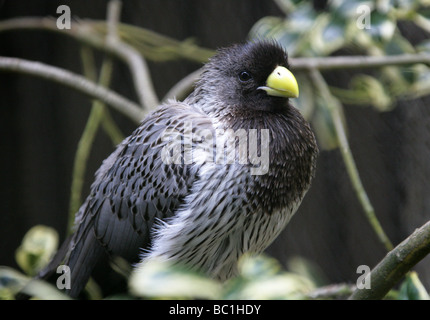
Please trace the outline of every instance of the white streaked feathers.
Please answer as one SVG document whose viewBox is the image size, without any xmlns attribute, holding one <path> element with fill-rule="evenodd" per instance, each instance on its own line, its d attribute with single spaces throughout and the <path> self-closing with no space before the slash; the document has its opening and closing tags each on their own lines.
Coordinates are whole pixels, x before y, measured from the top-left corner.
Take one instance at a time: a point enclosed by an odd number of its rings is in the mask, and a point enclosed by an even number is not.
<svg viewBox="0 0 430 320">
<path fill-rule="evenodd" d="M 151 249 L 142 254 L 142 261 L 137 265 L 137 269 L 150 259 L 158 259 L 186 264 L 204 272 L 219 280 L 226 280 L 235 274 L 238 259 L 246 252 L 255 254 L 260 253 L 279 235 L 295 212 L 301 200 L 300 198 L 292 207 L 268 214 L 261 212 L 251 212 L 249 205 L 245 196 L 247 188 L 253 188 L 244 181 L 253 181 L 245 178 L 250 173 L 230 165 L 227 170 L 220 170 L 220 166 L 213 163 L 209 163 L 202 166 L 200 173 L 200 178 L 193 187 L 191 194 L 186 197 L 184 205 L 176 212 L 175 216 L 164 222 L 158 224 L 155 230 Z M 220 181 L 232 181 L 232 188 L 226 188 Z"/>
</svg>

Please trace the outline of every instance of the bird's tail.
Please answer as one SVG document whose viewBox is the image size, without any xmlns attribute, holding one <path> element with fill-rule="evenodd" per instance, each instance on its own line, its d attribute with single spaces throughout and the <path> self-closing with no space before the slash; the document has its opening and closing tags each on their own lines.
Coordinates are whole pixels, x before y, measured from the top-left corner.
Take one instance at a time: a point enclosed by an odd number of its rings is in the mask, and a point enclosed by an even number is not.
<svg viewBox="0 0 430 320">
<path fill-rule="evenodd" d="M 105 254 L 105 250 L 97 240 L 92 229 L 91 227 L 81 234 L 78 232 L 65 241 L 49 264 L 42 270 L 38 274 L 37 278 L 46 280 L 56 285 L 60 290 L 64 290 L 67 294 L 73 298 L 77 298 L 84 288 L 90 277 L 95 266 L 101 257 Z"/>
</svg>

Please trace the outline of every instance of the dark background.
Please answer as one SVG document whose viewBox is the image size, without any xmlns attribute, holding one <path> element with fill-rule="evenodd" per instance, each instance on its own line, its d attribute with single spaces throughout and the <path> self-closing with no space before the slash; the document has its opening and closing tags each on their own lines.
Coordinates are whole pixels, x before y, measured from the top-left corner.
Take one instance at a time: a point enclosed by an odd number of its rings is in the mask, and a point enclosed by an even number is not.
<svg viewBox="0 0 430 320">
<path fill-rule="evenodd" d="M 78 142 L 90 110 L 91 102 L 81 94 L 56 84 L 28 76 L 0 72 L 0 143 L 0 265 L 15 266 L 14 253 L 26 231 L 36 224 L 50 225 L 59 231 L 62 240 L 65 235 L 73 161 Z M 393 111 L 380 113 L 370 107 L 344 106 L 351 148 L 367 192 L 381 222 L 391 241 L 396 245 L 429 219 L 430 205 L 430 117 L 429 98 L 399 103 Z M 385 251 L 371 229 L 353 191 L 338 150 L 322 152 L 318 161 L 316 178 L 298 213 L 267 252 L 286 264 L 289 257 L 299 255 L 312 261 L 327 278 L 328 283 L 341 282 L 355 283 L 358 276 L 356 268 L 364 264 L 372 267 L 385 256 Z M 143 27 L 180 40 L 192 37 L 202 46 L 213 49 L 246 39 L 248 32 L 255 22 L 267 15 L 283 16 L 281 12 L 273 2 L 260 0 L 128 0 L 123 2 L 121 21 Z M 72 39 L 42 31 L 13 31 L 0 34 L 0 55 L 40 61 L 80 73 L 79 45 Z M 0 0 L 0 20 L 22 16 L 56 16 L 56 8 L 63 3 L 69 5 L 73 16 L 94 19 L 105 19 L 107 1 L 98 0 L 86 1 Z M 196 63 L 180 60 L 166 63 L 149 63 L 154 85 L 160 98 L 180 79 L 200 66 Z M 88 166 L 84 194 L 87 194 L 95 171 L 114 148 L 105 134 L 101 133 L 96 138 Z M 115 66 L 113 89 L 131 99 L 136 99 L 127 69 L 118 62 Z M 430 258 L 426 257 L 416 268 L 427 289 L 430 289 Z M 111 111 L 125 136 L 130 134 L 136 125 L 118 113 Z M 348 82 L 348 72 L 328 72 L 324 74 L 332 84 Z M 404 31 L 410 39 L 426 36 L 406 27 Z"/>
</svg>

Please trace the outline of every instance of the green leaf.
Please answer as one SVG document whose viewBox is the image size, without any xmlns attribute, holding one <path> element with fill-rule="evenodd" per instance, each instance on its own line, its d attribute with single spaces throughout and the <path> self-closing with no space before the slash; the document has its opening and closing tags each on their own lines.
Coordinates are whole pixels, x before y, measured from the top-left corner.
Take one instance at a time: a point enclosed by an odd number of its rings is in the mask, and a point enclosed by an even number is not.
<svg viewBox="0 0 430 320">
<path fill-rule="evenodd" d="M 416 46 L 418 52 L 426 53 L 430 53 L 430 40 L 425 40 L 421 42 Z"/>
<path fill-rule="evenodd" d="M 400 300 L 430 300 L 430 296 L 423 285 L 419 279 L 417 272 L 410 272 L 406 277 L 406 278 L 403 282 L 400 287 L 398 298 Z"/>
<path fill-rule="evenodd" d="M 416 98 L 430 94 L 430 69 L 428 66 L 421 64 L 417 64 L 408 69 L 409 72 L 413 78 L 413 82 L 410 86 L 407 92 L 407 97 L 412 98 Z"/>
<path fill-rule="evenodd" d="M 414 10 L 415 11 L 420 4 L 425 5 L 426 5 L 426 2 L 428 6 L 428 0 L 404 0 L 398 1 L 391 0 L 391 1 L 397 8 L 410 11 L 410 10 Z"/>
<path fill-rule="evenodd" d="M 301 2 L 301 0 L 275 0 L 275 2 L 282 11 L 286 14 L 288 14 L 294 10 L 297 4 Z"/>
<path fill-rule="evenodd" d="M 351 89 L 355 91 L 357 95 L 364 96 L 370 105 L 371 105 L 379 111 L 386 111 L 390 110 L 393 104 L 391 98 L 388 94 L 382 83 L 377 79 L 369 75 L 360 74 L 354 77 L 351 81 Z"/>
<path fill-rule="evenodd" d="M 300 42 L 301 34 L 297 32 L 278 32 L 280 33 L 274 34 L 273 39 L 277 40 L 287 51 L 288 52 L 290 57 L 297 56 L 298 54 Z"/>
<path fill-rule="evenodd" d="M 15 296 L 18 292 L 26 294 L 35 298 L 35 299 L 54 300 L 68 300 L 72 298 L 62 293 L 56 288 L 50 284 L 44 281 L 32 279 L 26 276 L 11 267 L 0 266 L 0 299 L 15 299 Z"/>
<path fill-rule="evenodd" d="M 421 1 L 423 0 L 417 2 L 422 2 L 421 3 L 421 6 L 426 6 L 428 7 L 422 8 L 424 7 L 419 8 L 419 14 L 428 19 L 430 19 L 430 8 L 428 6 L 430 6 L 430 1 L 427 0 L 423 1 Z M 416 3 L 416 2 L 418 1 L 413 1 L 417 4 L 415 4 L 415 6 L 419 6 L 420 4 Z M 417 9 L 416 11 L 418 11 Z"/>
<path fill-rule="evenodd" d="M 30 275 L 34 275 L 48 263 L 58 247 L 58 235 L 55 230 L 47 226 L 37 225 L 29 230 L 23 238 L 21 246 L 16 250 L 15 257 L 17 263 L 23 271 Z"/>
<path fill-rule="evenodd" d="M 383 50 L 386 55 L 398 55 L 408 53 L 415 53 L 415 50 L 412 44 L 398 32 L 396 31 L 390 41 L 386 42 L 382 47 Z"/>
<path fill-rule="evenodd" d="M 303 33 L 308 31 L 312 29 L 315 21 L 317 17 L 317 14 L 313 8 L 311 3 L 308 1 L 304 1 L 298 6 L 297 6 L 295 11 L 291 13 L 288 17 L 288 27 L 292 29 L 299 30 Z"/>
<path fill-rule="evenodd" d="M 254 256 L 253 257 L 246 255 L 239 260 L 239 276 L 228 283 L 229 287 L 227 291 L 226 298 L 231 299 L 303 299 L 307 293 L 314 289 L 314 285 L 311 280 L 303 276 L 289 272 L 283 272 L 279 262 L 275 259 L 264 255 Z"/>
<path fill-rule="evenodd" d="M 370 17 L 371 23 L 371 27 L 367 30 L 371 35 L 374 40 L 378 42 L 386 42 L 390 40 L 393 36 L 396 29 L 396 21 L 392 18 L 385 14 L 381 13 L 377 11 L 373 11 Z"/>
<path fill-rule="evenodd" d="M 314 289 L 314 286 L 312 282 L 304 277 L 291 273 L 286 272 L 281 274 L 244 283 L 244 285 L 230 296 L 231 299 L 250 300 L 262 300 L 285 299 L 294 300 L 301 299 L 305 299 L 307 293 Z"/>
<path fill-rule="evenodd" d="M 246 255 L 240 258 L 238 266 L 239 271 L 239 275 L 227 282 L 222 299 L 262 299 L 266 300 L 271 299 L 304 299 L 307 293 L 314 289 L 314 285 L 311 280 L 303 276 L 289 272 L 284 272 L 276 259 L 264 255 L 252 256 Z"/>
<path fill-rule="evenodd" d="M 322 33 L 322 38 L 324 42 L 338 43 L 337 46 L 339 46 L 344 43 L 345 29 L 345 25 L 346 21 L 336 16 L 332 16 L 329 23 L 328 24 L 324 29 Z"/>
<path fill-rule="evenodd" d="M 220 295 L 221 287 L 219 283 L 200 274 L 196 273 L 177 265 L 173 265 L 168 262 L 154 259 L 147 261 L 140 265 L 133 271 L 129 280 L 129 284 L 131 293 L 139 297 L 164 298 L 172 298 L 191 299 L 195 298 L 204 299 L 217 299 Z"/>
<path fill-rule="evenodd" d="M 30 279 L 26 276 L 12 268 L 4 266 L 0 266 L 0 300 L 9 300 L 15 298 L 15 294 L 21 290 Z"/>
<path fill-rule="evenodd" d="M 374 1 L 364 0 L 350 0 L 346 1 L 330 1 L 330 11 L 341 17 L 345 19 L 355 19 L 360 14 L 359 7 L 362 6 L 367 6 L 370 11 L 374 9 L 375 5 Z"/>
<path fill-rule="evenodd" d="M 281 266 L 277 260 L 263 255 L 255 256 L 243 255 L 239 260 L 238 265 L 239 273 L 242 277 L 252 279 L 261 278 L 275 275 L 281 270 Z"/>
<path fill-rule="evenodd" d="M 21 292 L 33 297 L 33 299 L 50 300 L 71 300 L 72 298 L 58 290 L 56 287 L 47 282 L 39 280 L 31 280 L 23 289 Z"/>
<path fill-rule="evenodd" d="M 430 32 L 430 20 L 429 18 L 417 13 L 416 12 L 413 16 L 413 22 L 418 26 L 427 32 Z"/>
<path fill-rule="evenodd" d="M 346 32 L 346 26 L 347 22 L 342 18 L 338 16 L 330 14 L 324 15 L 320 14 L 317 22 L 317 26 L 311 34 L 311 38 L 310 43 L 315 55 L 318 56 L 325 56 L 329 55 L 333 52 L 343 47 L 347 41 Z"/>
</svg>

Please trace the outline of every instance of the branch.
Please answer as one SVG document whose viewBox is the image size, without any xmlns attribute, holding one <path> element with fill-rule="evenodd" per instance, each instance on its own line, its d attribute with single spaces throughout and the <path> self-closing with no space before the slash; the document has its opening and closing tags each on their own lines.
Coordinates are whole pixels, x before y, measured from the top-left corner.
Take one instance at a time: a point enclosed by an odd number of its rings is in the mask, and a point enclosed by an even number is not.
<svg viewBox="0 0 430 320">
<path fill-rule="evenodd" d="M 15 30 L 29 30 L 40 29 L 50 31 L 69 36 L 74 38 L 82 43 L 106 52 L 115 56 L 124 61 L 128 66 L 132 76 L 138 98 L 142 106 L 148 110 L 155 108 L 159 103 L 157 96 L 154 89 L 147 65 L 141 55 L 132 47 L 122 42 L 118 39 L 111 39 L 106 40 L 93 32 L 89 24 L 76 22 L 72 24 L 72 28 L 69 30 L 58 29 L 55 22 L 52 18 L 16 18 L 0 22 L 0 32 Z"/>
<path fill-rule="evenodd" d="M 96 135 L 105 115 L 108 111 L 104 103 L 99 100 L 93 100 L 90 114 L 83 132 L 78 144 L 75 156 L 73 170 L 70 196 L 68 225 L 67 230 L 68 234 L 72 233 L 75 220 L 75 215 L 82 203 L 81 199 L 85 173 L 87 166 L 87 161 Z M 108 32 L 106 36 L 106 41 L 117 41 L 117 26 L 119 19 L 121 7 L 121 2 L 117 0 L 112 0 L 108 2 L 107 18 Z M 81 59 L 83 63 L 84 75 L 89 79 L 95 81 L 97 77 L 94 58 L 92 50 L 85 45 L 81 50 Z M 108 56 L 103 58 L 98 83 L 108 88 L 111 81 L 113 65 L 112 57 Z"/>
<path fill-rule="evenodd" d="M 12 72 L 16 72 L 40 77 L 44 79 L 56 82 L 77 90 L 89 96 L 100 100 L 111 106 L 131 119 L 136 123 L 140 123 L 145 113 L 140 107 L 140 106 L 129 100 L 122 97 L 116 93 L 81 76 L 66 70 L 38 62 L 32 62 L 24 59 L 5 57 L 0 57 L 0 70 Z"/>
<path fill-rule="evenodd" d="M 334 123 L 336 133 L 340 146 L 340 151 L 341 153 L 353 186 L 355 190 L 369 222 L 380 240 L 388 251 L 394 248 L 380 224 L 375 214 L 375 211 L 370 201 L 361 181 L 346 135 L 341 118 L 340 112 L 341 106 L 338 100 L 332 96 L 326 83 L 320 72 L 315 69 L 310 69 L 310 75 L 316 87 L 322 96 L 327 102 L 327 105 Z"/>
<path fill-rule="evenodd" d="M 119 38 L 109 38 L 108 36 L 109 41 L 106 41 L 105 49 L 110 52 L 113 53 L 128 64 L 132 76 L 136 91 L 136 93 L 142 106 L 147 110 L 151 110 L 157 107 L 159 103 L 151 78 L 147 64 L 141 55 L 132 47 L 120 41 Z M 92 44 L 99 49 L 102 44 L 101 41 L 94 37 Z"/>
<path fill-rule="evenodd" d="M 418 229 L 417 229 L 407 238 L 395 248 L 387 254 L 381 262 L 371 271 L 369 275 L 371 282 L 371 289 L 356 289 L 349 298 L 352 300 L 363 300 L 361 299 L 371 300 L 382 299 L 392 287 L 396 285 L 407 272 L 427 255 L 430 253 L 430 220 L 428 222 Z"/>
<path fill-rule="evenodd" d="M 138 52 L 132 47 L 123 42 L 117 41 L 105 41 L 96 34 L 91 27 L 91 23 L 74 23 L 71 30 L 61 30 L 56 27 L 55 21 L 51 18 L 16 18 L 0 22 L 0 32 L 21 29 L 27 30 L 38 29 L 46 30 L 70 36 L 84 43 L 114 55 L 121 59 L 127 63 L 132 74 L 138 97 L 141 104 L 147 109 L 151 109 L 157 106 L 159 102 L 154 90 L 146 63 Z M 323 70 L 347 68 L 369 68 L 382 67 L 392 65 L 412 64 L 419 63 L 430 64 L 430 54 L 419 53 L 421 54 L 407 54 L 387 56 L 348 56 L 328 57 L 306 58 L 289 58 L 293 69 L 297 71 L 314 69 Z M 186 80 L 180 90 L 182 92 L 189 90 L 199 74 L 199 72 L 194 72 Z M 172 95 L 170 94 L 165 96 L 169 99 Z M 184 87 L 188 83 L 188 88 Z"/>
<path fill-rule="evenodd" d="M 75 215 L 82 203 L 81 198 L 88 158 L 97 132 L 105 111 L 105 105 L 98 100 L 93 100 L 91 110 L 81 137 L 76 150 L 73 166 L 71 187 L 70 194 L 67 234 L 73 233 L 73 228 L 75 221 Z M 87 47 L 81 49 L 81 53 L 84 69 L 84 74 L 90 79 L 96 79 L 92 50 Z M 104 58 L 102 63 L 99 81 L 100 85 L 108 86 L 111 78 L 112 68 L 112 60 L 109 58 Z"/>
<path fill-rule="evenodd" d="M 430 64 L 430 54 L 418 53 L 420 54 L 406 54 L 386 56 L 346 56 L 328 57 L 306 58 L 290 58 L 290 62 L 293 70 L 307 70 L 316 69 L 320 70 L 366 68 L 374 68 L 392 65 L 414 64 L 419 63 Z"/>
<path fill-rule="evenodd" d="M 320 299 L 346 299 L 346 297 L 350 296 L 353 291 L 355 288 L 355 286 L 350 284 L 340 283 L 342 284 L 335 284 L 329 285 L 322 287 L 320 287 L 312 291 L 306 295 L 309 299 L 315 300 Z"/>
</svg>

